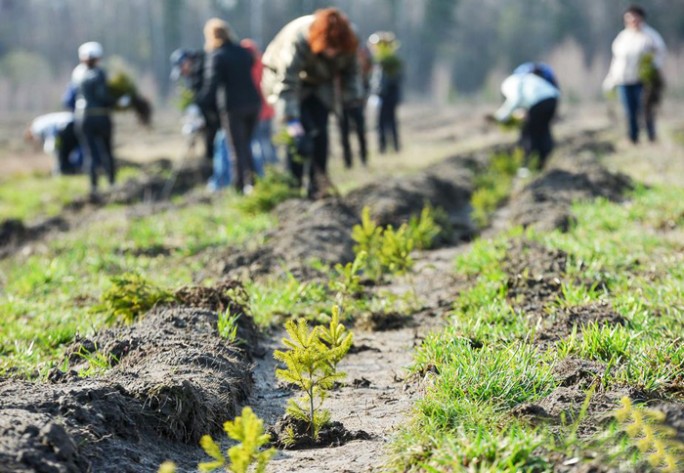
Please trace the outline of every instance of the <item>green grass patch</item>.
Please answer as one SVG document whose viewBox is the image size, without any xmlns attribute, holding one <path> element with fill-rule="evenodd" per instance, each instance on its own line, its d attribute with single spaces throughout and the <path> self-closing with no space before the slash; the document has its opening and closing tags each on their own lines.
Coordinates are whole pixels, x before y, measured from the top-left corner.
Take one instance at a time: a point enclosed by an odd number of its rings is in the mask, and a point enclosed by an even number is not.
<svg viewBox="0 0 684 473">
<path fill-rule="evenodd" d="M 18 255 L 0 262 L 0 279 L 4 284 L 0 297 L 0 373 L 12 373 L 32 377 L 44 375 L 60 359 L 64 343 L 69 343 L 78 334 L 87 335 L 114 321 L 109 312 L 93 313 L 92 307 L 100 304 L 101 297 L 111 288 L 111 278 L 134 272 L 157 287 L 173 289 L 193 283 L 212 282 L 206 279 L 207 267 L 214 263 L 216 252 L 233 245 L 258 244 L 262 233 L 274 225 L 274 218 L 266 213 L 247 217 L 236 206 L 236 196 L 227 195 L 211 203 L 185 207 L 169 212 L 131 219 L 121 209 L 113 208 L 97 224 L 82 228 L 37 247 L 31 256 Z"/>
<path fill-rule="evenodd" d="M 553 469 L 555 459 L 595 450 L 598 441 L 617 429 L 614 423 L 603 427 L 606 431 L 593 438 L 576 437 L 577 425 L 557 425 L 550 429 L 521 422 L 509 413 L 512 408 L 547 396 L 557 385 L 552 373 L 553 365 L 570 356 L 600 363 L 604 368 L 601 390 L 628 385 L 663 396 L 684 399 L 684 350 L 680 335 L 684 332 L 684 244 L 675 236 L 680 230 L 678 216 L 684 213 L 684 188 L 638 188 L 626 203 L 613 203 L 603 199 L 577 204 L 572 207 L 578 221 L 569 232 L 534 233 L 514 230 L 491 241 L 478 241 L 456 261 L 455 270 L 472 281 L 469 289 L 461 293 L 454 305 L 448 326 L 441 332 L 427 337 L 416 354 L 414 371 L 428 378 L 426 396 L 417 403 L 414 419 L 395 443 L 395 468 L 399 471 L 543 471 Z M 507 276 L 500 267 L 510 240 L 528 238 L 568 253 L 568 263 L 559 297 L 545 308 L 550 311 L 608 303 L 624 320 L 624 325 L 601 325 L 589 322 L 564 339 L 542 346 L 534 344 L 535 328 L 523 310 L 512 307 L 507 298 Z M 602 459 L 607 465 L 634 461 L 633 448 L 618 445 L 620 441 L 614 434 L 610 441 L 612 456 Z M 558 440 L 567 435 L 568 441 Z"/>
<path fill-rule="evenodd" d="M 471 202 L 473 209 L 472 216 L 474 221 L 481 227 L 485 227 L 488 223 L 492 214 L 510 194 L 514 177 L 523 160 L 522 150 L 516 149 L 512 154 L 504 153 L 495 154 L 491 158 L 487 168 L 476 174 L 474 182 L 474 191 L 471 198 Z"/>
</svg>

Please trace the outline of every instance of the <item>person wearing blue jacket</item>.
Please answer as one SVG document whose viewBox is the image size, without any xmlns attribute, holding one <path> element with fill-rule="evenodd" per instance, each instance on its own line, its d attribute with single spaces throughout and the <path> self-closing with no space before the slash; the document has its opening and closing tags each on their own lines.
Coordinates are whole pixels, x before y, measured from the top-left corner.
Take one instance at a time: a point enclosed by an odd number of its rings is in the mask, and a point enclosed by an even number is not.
<svg viewBox="0 0 684 473">
<path fill-rule="evenodd" d="M 525 167 L 528 167 L 533 156 L 538 159 L 539 169 L 543 168 L 554 145 L 551 130 L 551 123 L 555 115 L 560 92 L 550 81 L 534 72 L 513 74 L 504 80 L 501 87 L 501 91 L 505 98 L 505 102 L 497 111 L 493 117 L 500 122 L 507 122 L 517 111 L 524 112 L 524 117 L 520 137 L 520 144 L 523 149 L 525 157 Z"/>
</svg>

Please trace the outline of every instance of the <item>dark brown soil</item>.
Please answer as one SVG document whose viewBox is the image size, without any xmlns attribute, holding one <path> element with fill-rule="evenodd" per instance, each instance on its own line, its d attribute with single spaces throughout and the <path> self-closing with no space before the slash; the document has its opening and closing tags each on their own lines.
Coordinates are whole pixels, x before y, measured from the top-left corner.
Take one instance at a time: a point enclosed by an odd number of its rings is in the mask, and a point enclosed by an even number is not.
<svg viewBox="0 0 684 473">
<path fill-rule="evenodd" d="M 90 339 L 77 341 L 71 349 L 73 363 L 68 372 L 52 371 L 50 383 L 31 383 L 14 380 L 0 382 L 0 464 L 8 466 L 3 471 L 28 472 L 71 472 L 94 471 L 129 472 L 152 471 L 168 457 L 185 466 L 193 465 L 199 453 L 195 445 L 203 434 L 218 434 L 224 421 L 232 419 L 252 389 L 248 353 L 218 338 L 216 326 L 216 313 L 204 310 L 179 308 L 154 311 L 131 326 L 107 330 Z M 116 365 L 99 375 L 81 379 L 77 373 L 90 366 L 87 355 L 94 350 L 116 360 Z"/>
<path fill-rule="evenodd" d="M 273 426 L 269 430 L 273 444 L 278 448 L 288 450 L 292 450 L 339 446 L 351 441 L 358 440 L 370 440 L 372 436 L 363 430 L 351 431 L 347 430 L 341 422 L 333 421 L 321 428 L 317 439 L 312 438 L 310 431 L 310 427 L 307 422 L 290 417 L 286 415 Z M 294 432 L 294 442 L 285 441 L 288 437 L 287 430 Z"/>
<path fill-rule="evenodd" d="M 595 323 L 599 326 L 604 326 L 625 325 L 626 321 L 621 315 L 614 311 L 612 307 L 605 303 L 598 303 L 587 305 L 555 310 L 550 314 L 546 314 L 545 311 L 537 311 L 529 315 L 529 321 L 531 325 L 539 327 L 536 333 L 536 342 L 545 343 L 557 341 L 567 337 L 575 330 L 580 334 L 583 327 L 591 323 Z"/>
</svg>

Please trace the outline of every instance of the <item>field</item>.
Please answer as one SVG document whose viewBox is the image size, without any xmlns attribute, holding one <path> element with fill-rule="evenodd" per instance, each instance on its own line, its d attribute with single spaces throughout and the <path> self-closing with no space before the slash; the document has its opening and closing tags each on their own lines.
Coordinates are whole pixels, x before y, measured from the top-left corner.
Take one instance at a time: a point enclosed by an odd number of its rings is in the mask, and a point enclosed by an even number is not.
<svg viewBox="0 0 684 473">
<path fill-rule="evenodd" d="M 503 471 L 619 472 L 682 471 L 684 464 L 684 118 L 677 103 L 665 108 L 659 143 L 631 146 L 624 140 L 622 126 L 599 106 L 565 107 L 556 128 L 557 147 L 547 168 L 519 178 L 514 134 L 485 125 L 483 108 L 466 104 L 453 108 L 416 105 L 403 109 L 403 148 L 400 154 L 371 155 L 369 166 L 345 170 L 335 147 L 330 173 L 340 195 L 314 202 L 291 195 L 280 172 L 272 172 L 249 197 L 206 191 L 207 164 L 187 151 L 171 113 L 161 117 L 153 130 L 139 130 L 124 116 L 117 124 L 117 155 L 123 163 L 119 184 L 105 191 L 102 202 L 89 203 L 84 176 L 51 178 L 49 159 L 19 143 L 22 116 L 4 120 L 0 139 L 0 208 L 0 472 L 156 472 L 163 461 L 173 461 L 178 471 L 197 471 L 197 464 L 211 460 L 198 443 L 210 434 L 223 450 L 236 442 L 227 440 L 222 426 L 249 405 L 263 421 L 275 453 L 265 471 L 340 472 L 382 471 L 415 472 Z M 297 376 L 286 361 L 286 347 L 299 346 L 292 330 L 305 322 L 323 342 L 307 345 L 321 360 L 325 377 L 309 397 L 324 402 L 315 435 L 291 411 L 306 357 L 297 358 Z M 348 331 L 354 336 L 346 356 L 331 354 Z M 328 339 L 337 316 L 346 330 Z"/>
</svg>

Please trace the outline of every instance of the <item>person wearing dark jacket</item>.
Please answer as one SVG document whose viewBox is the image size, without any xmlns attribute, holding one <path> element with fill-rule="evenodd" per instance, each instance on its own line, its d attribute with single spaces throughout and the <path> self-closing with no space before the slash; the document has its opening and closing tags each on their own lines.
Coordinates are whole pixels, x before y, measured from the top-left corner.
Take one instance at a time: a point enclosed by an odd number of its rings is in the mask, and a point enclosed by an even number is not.
<svg viewBox="0 0 684 473">
<path fill-rule="evenodd" d="M 251 147 L 251 140 L 258 121 L 261 104 L 261 98 L 252 78 L 252 67 L 254 60 L 252 54 L 235 41 L 226 22 L 216 17 L 207 21 L 204 28 L 206 60 L 203 86 L 197 101 L 204 106 L 216 105 L 226 136 L 230 135 L 235 157 L 235 174 L 234 185 L 239 193 L 250 192 L 253 184 L 254 165 Z"/>
<path fill-rule="evenodd" d="M 378 115 L 378 126 L 379 148 L 380 153 L 385 153 L 387 146 L 387 135 L 391 135 L 395 152 L 399 152 L 400 146 L 396 110 L 401 98 L 401 85 L 403 64 L 396 53 L 398 44 L 393 33 L 389 32 L 381 32 L 372 34 L 369 40 L 375 52 L 376 68 L 373 79 L 373 93 L 379 98 L 380 108 Z"/>
<path fill-rule="evenodd" d="M 102 46 L 96 42 L 88 42 L 81 45 L 78 50 L 78 55 L 81 62 L 73 71 L 71 82 L 76 94 L 74 115 L 75 119 L 75 128 L 84 157 L 84 164 L 90 175 L 91 197 L 95 197 L 97 193 L 99 167 L 103 167 L 107 175 L 110 185 L 114 185 L 116 172 L 114 160 L 112 153 L 112 122 L 110 116 L 111 110 L 115 103 L 108 90 L 106 72 L 98 65 L 103 53 Z"/>
<path fill-rule="evenodd" d="M 340 116 L 344 102 L 353 103 L 363 99 L 357 54 L 358 40 L 347 17 L 340 11 L 334 8 L 318 9 L 314 14 L 298 18 L 285 25 L 268 46 L 263 56 L 264 70 L 262 88 L 269 103 L 275 106 L 277 115 L 296 145 L 296 154 L 291 146 L 288 150 L 288 166 L 299 187 L 303 184 L 305 164 L 309 164 L 309 176 L 308 195 L 313 198 L 322 198 L 334 191 L 327 173 L 327 166 L 329 147 L 328 130 L 329 114 L 332 112 Z"/>
<path fill-rule="evenodd" d="M 214 155 L 214 142 L 216 134 L 220 126 L 218 112 L 214 103 L 203 105 L 197 103 L 198 94 L 202 91 L 203 84 L 205 61 L 205 53 L 202 51 L 198 51 L 182 49 L 177 49 L 170 55 L 170 61 L 172 66 L 171 79 L 176 81 L 183 77 L 185 88 L 192 94 L 193 102 L 199 107 L 204 123 L 202 131 L 204 137 L 205 151 L 205 156 L 208 160 L 212 160 Z"/>
</svg>

